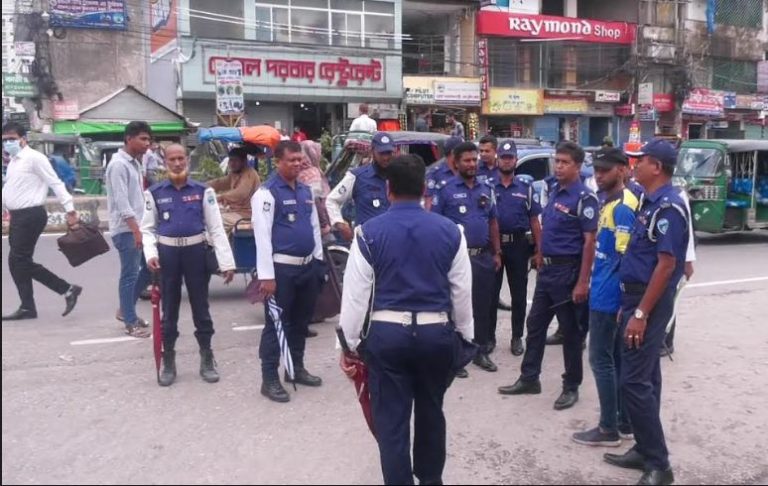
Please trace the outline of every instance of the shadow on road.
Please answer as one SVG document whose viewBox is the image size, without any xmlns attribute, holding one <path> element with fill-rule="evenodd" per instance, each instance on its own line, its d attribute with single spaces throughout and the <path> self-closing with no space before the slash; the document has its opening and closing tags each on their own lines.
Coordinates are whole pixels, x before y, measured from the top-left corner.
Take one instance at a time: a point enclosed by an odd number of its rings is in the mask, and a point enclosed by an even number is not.
<svg viewBox="0 0 768 486">
<path fill-rule="evenodd" d="M 746 232 L 718 234 L 710 234 L 697 232 L 698 242 L 699 245 L 713 246 L 722 245 L 732 245 L 768 243 L 768 231 L 757 230 Z"/>
</svg>

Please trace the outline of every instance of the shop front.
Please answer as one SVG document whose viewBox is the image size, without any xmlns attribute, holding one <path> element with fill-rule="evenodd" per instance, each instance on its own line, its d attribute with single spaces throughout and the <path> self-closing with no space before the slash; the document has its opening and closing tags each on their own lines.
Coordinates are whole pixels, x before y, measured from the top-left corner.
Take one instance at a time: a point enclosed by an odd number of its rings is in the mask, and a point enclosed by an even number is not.
<svg viewBox="0 0 768 486">
<path fill-rule="evenodd" d="M 360 50 L 355 51 L 333 48 L 319 54 L 317 49 L 281 48 L 245 44 L 227 48 L 205 46 L 204 42 L 193 59 L 182 67 L 182 86 L 184 111 L 188 118 L 204 127 L 223 123 L 217 115 L 216 100 L 216 69 L 220 62 L 238 61 L 242 67 L 242 81 L 244 100 L 242 124 L 269 124 L 290 134 L 296 126 L 313 139 L 318 138 L 324 129 L 337 134 L 345 129 L 349 119 L 355 117 L 358 113 L 348 113 L 349 103 L 400 103 L 402 96 L 401 57 L 373 51 L 369 56 L 361 55 Z"/>
<path fill-rule="evenodd" d="M 534 89 L 512 89 L 491 87 L 488 91 L 488 98 L 482 103 L 482 130 L 498 137 L 531 138 L 537 137 L 542 129 L 541 123 L 543 112 L 543 91 Z"/>
<path fill-rule="evenodd" d="M 479 116 L 481 104 L 481 82 L 479 78 L 455 77 L 403 76 L 403 85 L 405 93 L 407 127 L 410 131 L 423 128 L 418 119 L 423 118 L 426 122 L 428 131 L 441 132 L 450 132 L 446 119 L 448 114 L 454 114 L 456 119 L 464 124 L 466 139 L 476 139 L 479 134 Z"/>
</svg>

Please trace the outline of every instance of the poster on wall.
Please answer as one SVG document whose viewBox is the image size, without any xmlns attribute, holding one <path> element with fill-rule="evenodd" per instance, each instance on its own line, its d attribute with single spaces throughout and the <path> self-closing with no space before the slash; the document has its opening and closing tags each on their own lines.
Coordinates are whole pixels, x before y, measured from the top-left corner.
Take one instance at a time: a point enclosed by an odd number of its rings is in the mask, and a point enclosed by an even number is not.
<svg viewBox="0 0 768 486">
<path fill-rule="evenodd" d="M 481 3 L 482 9 L 493 10 L 500 10 L 528 14 L 532 14 L 536 15 L 540 13 L 540 6 L 541 0 L 488 0 Z"/>
<path fill-rule="evenodd" d="M 219 61 L 216 66 L 216 90 L 217 112 L 221 115 L 241 115 L 244 111 L 243 70 L 243 66 L 241 62 L 237 60 Z"/>
<path fill-rule="evenodd" d="M 489 97 L 484 105 L 483 114 L 528 115 L 539 115 L 543 114 L 543 94 L 541 90 L 491 88 L 489 92 Z"/>
<path fill-rule="evenodd" d="M 150 26 L 151 30 L 150 39 L 150 59 L 153 62 L 162 57 L 175 48 L 177 44 L 178 28 L 178 0 L 150 0 Z"/>
<path fill-rule="evenodd" d="M 120 30 L 126 30 L 126 15 L 125 0 L 49 0 L 50 27 Z"/>
</svg>

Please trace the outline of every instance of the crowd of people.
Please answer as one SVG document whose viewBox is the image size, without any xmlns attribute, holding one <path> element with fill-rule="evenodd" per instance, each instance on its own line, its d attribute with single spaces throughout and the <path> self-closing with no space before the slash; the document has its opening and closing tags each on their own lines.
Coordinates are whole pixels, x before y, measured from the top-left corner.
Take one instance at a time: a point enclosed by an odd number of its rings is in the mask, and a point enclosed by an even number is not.
<svg viewBox="0 0 768 486">
<path fill-rule="evenodd" d="M 175 143 L 164 148 L 166 178 L 146 188 L 142 159 L 152 144 L 152 130 L 146 122 L 131 122 L 125 129 L 125 146 L 113 156 L 106 171 L 110 234 L 120 259 L 118 316 L 129 336 L 149 337 L 148 322 L 136 314 L 136 301 L 154 272 L 161 282 L 163 351 L 159 385 L 172 386 L 176 376 L 175 357 L 182 279 L 187 287 L 200 355 L 200 376 L 208 383 L 220 380 L 211 345 L 214 328 L 208 305 L 209 276 L 219 272 L 228 284 L 236 267 L 226 233 L 240 220 L 251 221 L 256 244 L 258 288 L 264 299 L 280 309 L 280 326 L 271 305 L 265 305 L 265 323 L 259 350 L 262 375 L 261 394 L 281 404 L 291 399 L 278 374 L 281 354 L 290 353 L 293 368 L 282 381 L 316 387 L 323 381 L 305 368 L 305 341 L 318 294 L 327 272 L 322 241 L 334 232 L 350 244 L 339 323 L 348 353 L 341 354 L 340 368 L 349 375 L 354 374 L 353 359 L 362 359 L 368 367 L 373 420 L 386 484 L 413 484 L 413 474 L 424 484 L 441 484 L 446 452 L 446 422 L 442 409 L 443 397 L 454 378 L 469 378 L 468 363 L 488 373 L 499 370 L 492 357 L 497 345 L 497 309 L 505 272 L 512 299 L 510 353 L 523 357 L 518 380 L 497 390 L 504 395 L 538 394 L 547 330 L 556 316 L 565 360 L 561 392 L 553 404 L 557 411 L 576 405 L 583 378 L 582 353 L 589 333 L 589 364 L 595 377 L 600 404 L 598 425 L 573 436 L 575 443 L 615 447 L 632 438 L 636 443 L 624 455 L 604 454 L 608 463 L 644 471 L 640 484 L 672 484 L 673 478 L 659 415 L 661 384 L 659 357 L 673 312 L 678 282 L 692 275 L 692 232 L 687 202 L 670 183 L 676 160 L 675 148 L 663 140 L 653 140 L 631 155 L 607 145 L 594 155 L 597 194 L 583 184 L 580 173 L 585 151 L 572 141 L 557 145 L 553 176 L 547 182 L 545 206 L 528 178 L 515 176 L 517 152 L 514 142 L 485 137 L 478 144 L 464 142 L 460 127 L 446 143 L 446 157 L 427 172 L 419 156 L 398 154 L 388 132 L 376 132 L 372 139 L 372 163 L 353 169 L 331 190 L 320 168 L 321 149 L 315 141 L 282 140 L 274 150 L 275 171 L 264 183 L 247 163 L 247 153 L 236 147 L 229 152 L 228 175 L 205 184 L 190 179 L 187 149 Z M 79 224 L 70 196 L 44 157 L 27 146 L 23 127 L 3 126 L 3 149 L 10 154 L 9 179 L 3 193 L 3 206 L 11 211 L 9 266 L 22 301 L 19 309 L 2 320 L 37 318 L 32 291 L 33 278 L 65 297 L 65 315 L 73 310 L 82 289 L 61 279 L 33 261 L 34 247 L 45 225 L 45 197 L 50 186 L 66 208 L 69 225 Z M 538 271 L 532 306 L 526 316 L 528 269 Z M 344 220 L 343 207 L 354 203 L 355 222 Z M 410 449 L 410 416 L 415 415 L 413 461 Z M 638 158 L 631 175 L 628 156 Z"/>
</svg>

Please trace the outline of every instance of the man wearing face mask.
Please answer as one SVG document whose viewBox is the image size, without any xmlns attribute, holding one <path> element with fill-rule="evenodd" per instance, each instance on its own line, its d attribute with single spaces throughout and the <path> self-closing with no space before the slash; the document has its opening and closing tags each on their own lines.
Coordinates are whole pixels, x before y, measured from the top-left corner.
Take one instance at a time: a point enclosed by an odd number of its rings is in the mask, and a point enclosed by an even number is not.
<svg viewBox="0 0 768 486">
<path fill-rule="evenodd" d="M 199 182 L 189 179 L 187 151 L 182 145 L 172 144 L 166 150 L 166 163 L 168 171 L 168 180 L 158 183 L 145 192 L 146 208 L 142 222 L 143 248 L 149 270 L 160 273 L 162 297 L 163 368 L 158 378 L 159 386 L 170 386 L 176 378 L 175 345 L 178 335 L 178 323 L 182 278 L 186 286 L 192 311 L 201 360 L 199 373 L 205 382 L 214 383 L 220 381 L 211 346 L 211 339 L 214 333 L 213 323 L 209 312 L 208 295 L 210 274 L 206 264 L 206 233 L 208 234 L 226 283 L 231 282 L 235 266 L 233 256 L 223 226 L 214 190 Z"/>
<path fill-rule="evenodd" d="M 73 198 L 67 191 L 64 184 L 57 176 L 47 157 L 27 145 L 26 128 L 14 123 L 9 123 L 3 126 L 2 133 L 3 150 L 10 156 L 7 172 L 7 180 L 2 191 L 2 208 L 10 211 L 9 242 L 10 250 L 8 258 L 9 268 L 21 300 L 20 308 L 11 314 L 2 316 L 2 321 L 33 319 L 37 317 L 37 313 L 33 293 L 32 281 L 36 280 L 55 292 L 65 297 L 65 309 L 62 315 L 65 316 L 73 310 L 82 291 L 80 286 L 70 284 L 33 260 L 35 246 L 47 223 L 48 218 L 45 205 L 49 188 L 52 189 L 67 212 L 66 219 L 69 226 L 78 224 L 79 219 L 74 207 Z"/>
<path fill-rule="evenodd" d="M 395 149 L 391 136 L 385 132 L 377 132 L 372 139 L 373 163 L 353 169 L 347 172 L 343 179 L 331 192 L 326 201 L 327 209 L 332 226 L 338 230 L 346 241 L 351 241 L 353 236 L 350 224 L 344 221 L 342 214 L 342 207 L 351 199 L 354 203 L 356 213 L 355 220 L 356 225 L 361 225 L 371 218 L 387 211 L 389 204 L 387 197 L 386 180 L 386 171 Z"/>
</svg>

